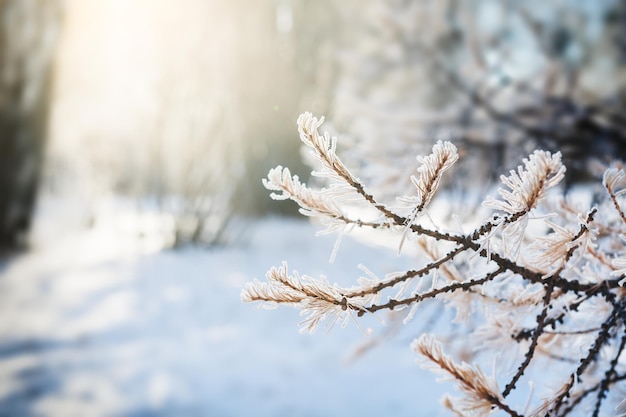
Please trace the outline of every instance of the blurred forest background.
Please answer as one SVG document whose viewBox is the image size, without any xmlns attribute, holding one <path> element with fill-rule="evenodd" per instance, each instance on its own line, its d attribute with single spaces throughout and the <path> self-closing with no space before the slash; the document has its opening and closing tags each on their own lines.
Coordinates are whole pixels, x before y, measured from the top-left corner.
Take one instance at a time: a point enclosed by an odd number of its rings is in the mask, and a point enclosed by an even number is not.
<svg viewBox="0 0 626 417">
<path fill-rule="evenodd" d="M 415 258 L 346 238 L 332 271 L 328 262 L 333 236 L 310 239 L 317 227 L 285 218 L 297 214 L 295 205 L 272 201 L 260 180 L 279 163 L 307 181 L 311 162 L 301 152 L 295 120 L 304 110 L 327 119 L 323 129 L 338 135 L 341 159 L 386 203 L 395 204 L 395 196 L 406 194 L 420 154 L 426 154 L 437 139 L 453 140 L 462 154 L 444 203 L 451 206 L 462 200 L 460 215 L 483 199 L 493 180 L 515 166 L 536 147 L 562 152 L 570 186 L 597 180 L 602 166 L 626 157 L 626 2 L 622 0 L 316 0 L 0 0 L 0 317 L 0 416 L 232 416 L 389 415 L 437 415 L 438 410 L 412 400 L 419 391 L 424 399 L 437 398 L 441 388 L 419 375 L 414 355 L 406 346 L 417 330 L 409 327 L 392 342 L 389 330 L 380 330 L 386 342 L 348 366 L 340 358 L 364 337 L 355 326 L 314 341 L 294 331 L 299 318 L 280 311 L 261 314 L 240 301 L 241 287 L 284 259 L 308 271 L 348 280 L 363 260 L 371 271 L 414 268 Z M 374 333 L 381 325 L 372 318 Z"/>
<path fill-rule="evenodd" d="M 360 1 L 237 0 L 1 0 L 0 9 L 0 246 L 11 248 L 34 245 L 30 231 L 34 213 L 59 212 L 56 234 L 77 227 L 93 227 L 121 207 L 136 214 L 131 228 L 139 234 L 158 233 L 167 247 L 192 242 L 213 244 L 226 242 L 234 236 L 232 219 L 290 212 L 286 204 L 273 205 L 259 180 L 278 163 L 304 174 L 294 121 L 302 110 L 327 117 L 329 129 L 341 133 L 346 159 L 371 185 L 392 196 L 406 185 L 415 168 L 415 157 L 441 137 L 455 141 L 465 153 L 465 185 L 476 186 L 516 165 L 534 147 L 563 151 L 572 183 L 594 177 L 594 166 L 626 155 L 626 3 L 618 0 L 494 1 Z"/>
</svg>

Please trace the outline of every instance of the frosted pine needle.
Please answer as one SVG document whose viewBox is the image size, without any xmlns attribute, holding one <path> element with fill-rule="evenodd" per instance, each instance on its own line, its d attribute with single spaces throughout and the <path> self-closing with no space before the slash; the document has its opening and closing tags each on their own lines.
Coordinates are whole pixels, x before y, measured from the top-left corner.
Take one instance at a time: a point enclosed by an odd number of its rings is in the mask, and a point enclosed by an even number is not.
<svg viewBox="0 0 626 417">
<path fill-rule="evenodd" d="M 496 380 L 492 378 L 488 378 L 479 367 L 473 367 L 466 363 L 457 364 L 448 356 L 444 354 L 441 344 L 431 335 L 423 335 L 412 343 L 412 349 L 432 362 L 431 368 L 440 372 L 447 377 L 457 382 L 459 389 L 466 395 L 463 399 L 458 401 L 457 409 L 464 412 L 482 415 L 488 415 L 494 406 L 504 410 L 510 409 L 505 404 Z"/>
<path fill-rule="evenodd" d="M 411 208 L 411 212 L 408 217 L 405 231 L 403 237 L 400 242 L 399 251 L 401 250 L 409 228 L 419 214 L 425 209 L 432 199 L 439 187 L 443 173 L 450 169 L 458 159 L 457 148 L 450 142 L 446 142 L 438 141 L 433 147 L 430 155 L 424 157 L 418 155 L 417 160 L 420 165 L 417 170 L 419 176 L 411 176 L 411 181 L 417 190 L 417 194 L 413 196 L 405 196 L 399 200 L 409 204 Z"/>
<path fill-rule="evenodd" d="M 511 170 L 509 177 L 501 176 L 501 181 L 508 189 L 499 188 L 499 193 L 505 201 L 489 199 L 485 202 L 486 206 L 511 214 L 526 213 L 536 206 L 544 196 L 546 191 L 555 186 L 564 178 L 565 167 L 561 164 L 561 153 L 552 154 L 544 151 L 536 151 L 523 161 L 524 167 L 519 167 L 517 171 Z"/>
<path fill-rule="evenodd" d="M 304 184 L 300 182 L 298 176 L 291 176 L 289 169 L 279 166 L 269 171 L 267 179 L 263 179 L 263 184 L 268 190 L 281 192 L 280 193 L 274 192 L 270 195 L 272 199 L 277 200 L 291 199 L 300 205 L 302 214 L 309 216 L 320 215 L 332 218 L 343 218 L 343 213 L 334 201 L 326 196 L 324 192 L 311 189 Z"/>
<path fill-rule="evenodd" d="M 335 285 L 330 285 L 326 279 L 316 279 L 306 276 L 301 276 L 295 271 L 289 274 L 287 264 L 283 263 L 281 268 L 272 268 L 267 274 L 267 284 L 256 280 L 247 284 L 240 294 L 243 302 L 262 302 L 267 307 L 272 308 L 279 304 L 286 304 L 301 308 L 301 314 L 308 317 L 301 323 L 303 331 L 313 333 L 321 320 L 331 317 L 331 325 L 338 321 L 344 321 L 345 326 L 351 310 L 362 310 L 362 306 L 353 299 L 349 302 L 343 295 L 346 291 Z"/>
<path fill-rule="evenodd" d="M 446 142 L 438 141 L 433 147 L 430 155 L 424 157 L 420 155 L 417 159 L 420 165 L 418 168 L 418 176 L 411 176 L 411 180 L 417 191 L 417 195 L 412 197 L 407 197 L 408 200 L 416 204 L 414 211 L 416 213 L 420 212 L 429 204 L 433 197 L 439 186 L 442 175 L 458 160 L 458 155 L 456 147 L 450 142 Z"/>
<path fill-rule="evenodd" d="M 624 192 L 624 188 L 626 185 L 626 174 L 623 169 L 613 167 L 606 170 L 603 176 L 603 184 L 609 192 L 610 194 L 617 195 Z"/>
</svg>

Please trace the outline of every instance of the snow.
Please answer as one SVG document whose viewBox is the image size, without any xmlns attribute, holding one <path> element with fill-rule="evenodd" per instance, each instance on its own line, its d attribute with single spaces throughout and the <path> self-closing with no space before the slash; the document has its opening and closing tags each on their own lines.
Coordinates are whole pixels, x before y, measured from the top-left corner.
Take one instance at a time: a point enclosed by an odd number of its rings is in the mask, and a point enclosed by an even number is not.
<svg viewBox="0 0 626 417">
<path fill-rule="evenodd" d="M 276 218 L 241 224 L 242 240 L 232 246 L 210 249 L 189 247 L 176 250 L 163 250 L 154 234 L 132 230 L 128 215 L 121 222 L 101 217 L 91 228 L 65 228 L 59 233 L 60 224 L 44 217 L 37 226 L 47 238 L 36 240 L 33 251 L 0 261 L 0 416 L 217 416 L 364 416 L 368 415 L 421 416 L 443 415 L 437 399 L 451 387 L 434 383 L 434 376 L 421 368 L 409 345 L 420 327 L 412 324 L 366 353 L 355 357 L 357 348 L 386 329 L 381 323 L 385 316 L 358 321 L 362 329 L 352 323 L 345 328 L 320 329 L 313 335 L 298 333 L 298 310 L 287 308 L 267 310 L 240 301 L 240 292 L 245 283 L 255 278 L 262 279 L 267 269 L 287 261 L 290 267 L 311 276 L 327 275 L 328 279 L 347 285 L 364 273 L 356 268 L 361 263 L 378 275 L 400 269 L 408 262 L 393 250 L 364 245 L 345 237 L 335 263 L 328 262 L 335 240 L 334 236 L 314 236 L 320 228 L 307 222 Z M 364 335 L 369 327 L 375 336 Z M 42 213 L 61 212 L 50 208 Z"/>
</svg>

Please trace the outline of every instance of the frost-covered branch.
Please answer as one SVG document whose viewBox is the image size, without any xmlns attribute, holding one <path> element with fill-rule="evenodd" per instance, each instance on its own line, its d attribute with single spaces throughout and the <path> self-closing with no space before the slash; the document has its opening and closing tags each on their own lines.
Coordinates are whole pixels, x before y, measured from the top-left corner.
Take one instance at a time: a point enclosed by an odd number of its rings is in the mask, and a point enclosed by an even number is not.
<svg viewBox="0 0 626 417">
<path fill-rule="evenodd" d="M 490 413 L 493 407 L 497 407 L 511 416 L 517 417 L 521 416 L 506 404 L 503 396 L 499 392 L 497 381 L 493 378 L 488 378 L 479 367 L 473 367 L 465 363 L 457 364 L 448 356 L 444 354 L 441 344 L 432 337 L 427 335 L 423 335 L 412 343 L 412 347 L 415 352 L 422 355 L 434 364 L 434 371 L 441 371 L 447 376 L 458 382 L 459 390 L 466 395 L 462 400 L 455 402 L 459 403 L 457 410 L 463 413 L 469 413 L 481 415 L 486 415 Z"/>
<path fill-rule="evenodd" d="M 459 154 L 451 142 L 437 142 L 429 155 L 418 157 L 417 173 L 411 177 L 415 195 L 398 196 L 399 206 L 384 205 L 346 166 L 337 155 L 337 139 L 317 132 L 323 121 L 306 112 L 297 120 L 301 140 L 321 166 L 314 174 L 326 179 L 325 188 L 310 188 L 282 166 L 271 170 L 264 184 L 276 199 L 291 199 L 300 205 L 302 214 L 324 220 L 329 230 L 345 231 L 345 227 L 367 227 L 374 235 L 382 230 L 395 236 L 397 247 L 409 246 L 422 255 L 413 259 L 413 268 L 387 274 L 385 278 L 359 279 L 353 287 L 345 288 L 329 282 L 325 277 L 317 279 L 289 271 L 286 263 L 267 272 L 267 282 L 253 281 L 242 290 L 242 300 L 273 307 L 284 303 L 300 309 L 304 317 L 302 331 L 313 332 L 322 321 L 347 323 L 350 318 L 406 308 L 406 323 L 416 314 L 416 307 L 426 300 L 440 301 L 457 312 L 455 318 L 468 326 L 466 346 L 477 347 L 463 353 L 480 361 L 484 352 L 501 353 L 503 357 L 493 365 L 497 376 L 488 379 L 477 366 L 455 363 L 431 336 L 422 336 L 412 347 L 457 381 L 465 399 L 457 403 L 446 400 L 449 409 L 460 415 L 488 415 L 494 407 L 511 416 L 565 416 L 588 407 L 598 416 L 615 386 L 622 383 L 626 370 L 625 347 L 626 267 L 626 222 L 622 208 L 626 175 L 619 165 L 608 169 L 604 176 L 605 197 L 594 206 L 578 208 L 563 199 L 558 190 L 566 172 L 560 154 L 537 150 L 501 180 L 498 196 L 485 199 L 483 206 L 493 212 L 470 232 L 451 232 L 435 225 L 428 213 L 437 196 L 445 172 L 452 171 Z M 556 364 L 564 371 L 550 377 L 560 382 L 559 388 L 543 400 L 529 397 L 526 407 L 511 403 L 512 393 L 523 389 L 523 382 L 534 382 L 545 361 Z M 514 371 L 503 371 L 499 362 L 516 364 Z"/>
</svg>

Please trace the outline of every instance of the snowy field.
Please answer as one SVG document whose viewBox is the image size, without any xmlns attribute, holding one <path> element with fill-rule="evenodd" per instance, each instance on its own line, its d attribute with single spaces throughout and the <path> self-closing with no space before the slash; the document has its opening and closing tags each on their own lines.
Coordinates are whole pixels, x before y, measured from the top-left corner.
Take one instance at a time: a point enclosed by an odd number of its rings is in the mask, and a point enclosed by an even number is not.
<svg viewBox="0 0 626 417">
<path fill-rule="evenodd" d="M 356 266 L 364 262 L 370 270 L 381 274 L 402 268 L 402 259 L 392 250 L 363 246 L 345 237 L 335 263 L 328 263 L 334 242 L 334 236 L 314 237 L 318 227 L 301 220 L 268 219 L 246 225 L 240 242 L 228 248 L 161 250 L 148 234 L 136 232 L 137 221 L 99 221 L 89 229 L 52 230 L 59 226 L 54 217 L 37 222 L 42 236 L 30 252 L 0 261 L 0 416 L 136 416 L 443 416 L 437 400 L 448 387 L 435 383 L 435 376 L 421 369 L 417 358 L 408 346 L 420 327 L 415 321 L 389 340 L 358 356 L 354 352 L 387 329 L 374 319 L 362 321 L 362 330 L 351 322 L 346 328 L 320 329 L 313 335 L 298 333 L 299 311 L 288 308 L 265 310 L 240 301 L 241 286 L 253 278 L 263 279 L 267 269 L 288 260 L 290 267 L 310 275 L 326 274 L 330 280 L 348 284 L 363 273 Z M 373 337 L 363 335 L 366 328 L 373 330 Z"/>
</svg>

